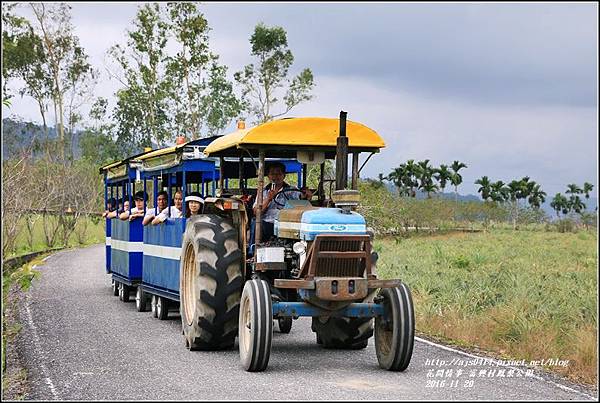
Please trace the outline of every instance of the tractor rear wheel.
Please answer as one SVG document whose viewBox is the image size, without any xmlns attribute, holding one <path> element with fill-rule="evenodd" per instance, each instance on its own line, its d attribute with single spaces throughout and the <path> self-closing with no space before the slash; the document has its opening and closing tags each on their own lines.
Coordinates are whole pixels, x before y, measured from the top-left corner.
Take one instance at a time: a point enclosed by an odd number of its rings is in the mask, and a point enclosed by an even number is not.
<svg viewBox="0 0 600 403">
<path fill-rule="evenodd" d="M 119 283 L 113 279 L 112 282 L 112 287 L 113 295 L 115 296 L 119 296 Z"/>
<path fill-rule="evenodd" d="M 265 370 L 268 364 L 270 355 L 273 332 L 272 303 L 270 289 L 269 285 L 266 281 L 258 279 L 254 279 L 246 282 L 241 297 L 239 321 L 239 350 L 241 363 L 245 370 L 251 372 L 256 372 Z"/>
<path fill-rule="evenodd" d="M 282 317 L 277 319 L 280 332 L 281 333 L 285 334 L 289 334 L 291 330 L 292 326 L 292 318 L 290 317 Z"/>
<path fill-rule="evenodd" d="M 386 289 L 382 289 L 378 295 L 383 298 L 385 317 L 379 316 L 375 318 L 375 347 L 379 366 L 384 369 L 392 371 L 404 371 L 408 366 L 411 360 L 414 342 L 415 321 L 412 300 L 410 291 L 406 285 L 401 283 L 400 287 Z"/>
<path fill-rule="evenodd" d="M 323 320 L 317 317 L 313 317 L 312 322 L 312 329 L 317 335 L 317 343 L 326 348 L 339 349 L 352 349 L 354 350 L 367 348 L 368 340 L 373 334 L 373 322 L 372 318 L 329 317 L 328 319 Z"/>
<path fill-rule="evenodd" d="M 238 242 L 238 232 L 230 219 L 215 215 L 197 215 L 188 220 L 182 243 L 182 254 L 180 266 L 180 311 L 184 336 L 187 340 L 190 350 L 218 350 L 231 348 L 234 344 L 238 329 L 238 320 L 240 296 L 243 283 L 242 266 L 242 256 Z"/>
</svg>

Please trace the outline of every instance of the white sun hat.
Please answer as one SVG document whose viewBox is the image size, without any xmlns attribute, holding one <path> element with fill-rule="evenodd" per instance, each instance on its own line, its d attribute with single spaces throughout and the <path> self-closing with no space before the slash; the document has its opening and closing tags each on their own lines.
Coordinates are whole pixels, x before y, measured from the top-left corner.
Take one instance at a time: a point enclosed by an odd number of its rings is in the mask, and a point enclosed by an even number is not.
<svg viewBox="0 0 600 403">
<path fill-rule="evenodd" d="M 187 202 L 191 201 L 195 201 L 203 204 L 204 202 L 204 201 L 201 197 L 197 196 L 196 196 L 190 195 L 192 196 L 186 196 L 185 201 Z"/>
</svg>

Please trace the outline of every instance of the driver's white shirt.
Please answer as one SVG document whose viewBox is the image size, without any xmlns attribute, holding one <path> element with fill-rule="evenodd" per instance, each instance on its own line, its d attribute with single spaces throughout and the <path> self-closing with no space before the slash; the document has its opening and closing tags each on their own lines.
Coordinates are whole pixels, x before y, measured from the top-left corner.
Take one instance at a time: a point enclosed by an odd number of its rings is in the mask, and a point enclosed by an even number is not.
<svg viewBox="0 0 600 403">
<path fill-rule="evenodd" d="M 277 219 L 279 210 L 285 206 L 286 200 L 296 200 L 300 199 L 301 192 L 288 184 L 284 183 L 284 186 L 273 199 L 269 204 L 266 210 L 262 211 L 261 216 L 262 221 L 273 223 Z M 263 201 L 267 198 L 269 192 L 272 184 L 270 184 L 263 189 Z M 253 208 L 257 206 L 257 199 L 254 203 Z M 282 193 L 282 190 L 286 190 L 286 192 Z"/>
</svg>

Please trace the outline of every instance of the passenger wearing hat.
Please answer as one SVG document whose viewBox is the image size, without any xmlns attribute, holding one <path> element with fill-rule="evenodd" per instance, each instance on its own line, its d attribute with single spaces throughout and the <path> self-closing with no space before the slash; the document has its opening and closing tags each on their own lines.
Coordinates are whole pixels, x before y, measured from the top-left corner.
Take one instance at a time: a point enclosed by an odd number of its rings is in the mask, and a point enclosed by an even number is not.
<svg viewBox="0 0 600 403">
<path fill-rule="evenodd" d="M 129 211 L 129 210 L 125 211 L 118 216 L 122 220 L 127 220 L 131 221 L 137 218 L 144 217 L 144 202 L 147 198 L 147 194 L 142 191 L 137 191 L 134 196 L 135 207 Z"/>
<path fill-rule="evenodd" d="M 186 219 L 194 215 L 200 214 L 204 201 L 201 196 L 199 192 L 193 192 L 185 198 L 186 206 L 185 211 L 186 209 Z"/>
</svg>

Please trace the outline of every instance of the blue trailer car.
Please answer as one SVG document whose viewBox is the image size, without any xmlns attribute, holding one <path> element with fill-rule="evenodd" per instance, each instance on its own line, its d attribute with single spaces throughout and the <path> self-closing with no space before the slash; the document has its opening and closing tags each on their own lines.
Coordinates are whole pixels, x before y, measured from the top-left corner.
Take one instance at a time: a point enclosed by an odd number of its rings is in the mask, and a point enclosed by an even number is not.
<svg viewBox="0 0 600 403">
<path fill-rule="evenodd" d="M 159 188 L 168 192 L 169 205 L 177 189 L 182 191 L 184 200 L 187 194 L 196 191 L 205 198 L 215 196 L 218 184 L 220 196 L 228 192 L 229 179 L 239 179 L 240 172 L 238 160 L 212 159 L 205 158 L 201 151 L 215 138 L 209 138 L 194 141 L 146 154 L 141 158 L 144 180 L 152 180 L 154 184 L 154 207 Z M 143 264 L 142 279 L 136 294 L 136 306 L 139 311 L 144 311 L 149 298 L 153 316 L 162 320 L 167 318 L 170 306 L 175 308 L 179 302 L 181 245 L 186 226 L 186 211 L 183 203 L 183 218 L 168 218 L 160 225 L 148 225 L 143 228 Z M 241 187 L 245 189 L 247 179 L 256 176 L 256 166 L 249 161 L 241 166 L 243 178 Z M 297 174 L 298 181 L 301 182 L 301 164 L 295 161 L 282 161 L 288 172 Z M 240 200 L 239 207 L 243 208 L 244 204 Z"/>
<path fill-rule="evenodd" d="M 142 229 L 140 221 L 122 221 L 109 215 L 106 219 L 106 262 L 105 269 L 107 274 L 111 274 L 114 295 L 118 295 L 122 301 L 128 301 L 131 288 L 136 286 L 141 279 L 142 265 Z M 140 163 L 137 158 L 144 154 L 139 154 L 126 159 L 101 167 L 100 172 L 104 175 L 105 193 L 105 209 L 109 211 L 109 204 L 116 215 L 123 211 L 125 202 L 129 202 L 129 210 L 133 207 L 132 196 L 140 185 L 142 176 L 139 169 Z"/>
</svg>

